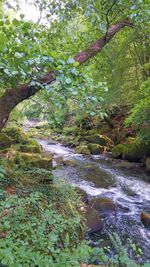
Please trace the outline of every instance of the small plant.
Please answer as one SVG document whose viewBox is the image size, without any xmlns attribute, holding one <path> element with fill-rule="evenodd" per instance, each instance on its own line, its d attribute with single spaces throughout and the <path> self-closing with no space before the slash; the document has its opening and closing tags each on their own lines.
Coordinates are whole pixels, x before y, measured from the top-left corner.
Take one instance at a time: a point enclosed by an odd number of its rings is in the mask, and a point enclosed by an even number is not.
<svg viewBox="0 0 150 267">
<path fill-rule="evenodd" d="M 114 259 L 113 258 L 113 263 L 117 264 L 116 265 L 116 266 L 123 267 L 136 267 L 138 266 L 134 261 L 129 258 L 127 250 L 123 245 L 121 240 L 119 236 L 118 235 L 114 233 L 115 234 L 110 235 L 110 238 L 112 242 L 112 244 L 114 248 L 116 253 Z"/>
<path fill-rule="evenodd" d="M 35 192 L 25 197 L 19 197 L 16 195 L 10 195 L 6 197 L 6 199 L 0 202 L 0 215 L 1 219 L 0 226 L 0 233 L 3 238 L 0 243 L 0 261 L 3 265 L 12 266 L 53 266 L 53 262 L 57 262 L 57 258 L 62 252 L 61 256 L 66 253 L 67 250 L 75 249 L 80 243 L 81 235 L 80 216 L 77 217 L 77 212 L 74 216 L 71 210 L 69 218 L 69 212 L 67 212 L 67 217 L 65 213 L 65 207 L 60 213 L 60 209 L 56 210 L 53 205 L 43 193 Z"/>
<path fill-rule="evenodd" d="M 11 184 L 11 182 L 9 178 L 7 176 L 6 169 L 2 166 L 0 166 L 0 187 L 3 188 L 4 188 Z"/>
<path fill-rule="evenodd" d="M 29 179 L 36 181 L 38 183 L 51 183 L 53 179 L 53 175 L 52 175 L 51 171 L 45 169 L 39 168 L 30 168 L 24 171 L 25 176 L 27 176 L 31 178 Z"/>
<path fill-rule="evenodd" d="M 0 168 L 0 179 L 5 177 L 5 170 L 1 165 Z"/>
</svg>

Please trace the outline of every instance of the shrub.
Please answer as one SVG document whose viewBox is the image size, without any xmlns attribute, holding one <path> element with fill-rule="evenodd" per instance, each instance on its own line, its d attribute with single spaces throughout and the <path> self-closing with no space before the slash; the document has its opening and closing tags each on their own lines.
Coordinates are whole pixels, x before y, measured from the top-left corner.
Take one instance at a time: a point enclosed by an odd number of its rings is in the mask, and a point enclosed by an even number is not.
<svg viewBox="0 0 150 267">
<path fill-rule="evenodd" d="M 0 150 L 6 149 L 10 147 L 11 145 L 11 139 L 6 135 L 2 133 L 0 133 Z"/>
<path fill-rule="evenodd" d="M 140 139 L 146 141 L 144 142 L 150 143 L 150 78 L 142 84 L 140 89 L 137 94 L 138 99 L 136 103 L 131 111 L 131 115 L 127 118 L 125 122 L 127 126 L 131 124 L 134 126 Z"/>
<path fill-rule="evenodd" d="M 0 215 L 1 219 L 0 226 L 0 234 L 3 239 L 1 239 L 0 248 L 0 259 L 1 263 L 10 267 L 13 266 L 56 266 L 54 264 L 58 259 L 64 255 L 64 260 L 68 260 L 65 256 L 69 248 L 70 251 L 76 248 L 82 238 L 82 222 L 77 210 L 74 206 L 75 204 L 74 199 L 65 199 L 68 194 L 66 189 L 65 195 L 61 196 L 61 200 L 58 199 L 59 191 L 55 187 L 55 193 L 57 190 L 57 201 L 59 202 L 54 204 L 53 193 L 49 194 L 49 198 L 41 192 L 31 192 L 28 196 L 20 197 L 13 195 L 7 196 L 5 200 L 1 201 L 0 206 Z M 60 201 L 64 200 L 65 204 Z"/>
</svg>

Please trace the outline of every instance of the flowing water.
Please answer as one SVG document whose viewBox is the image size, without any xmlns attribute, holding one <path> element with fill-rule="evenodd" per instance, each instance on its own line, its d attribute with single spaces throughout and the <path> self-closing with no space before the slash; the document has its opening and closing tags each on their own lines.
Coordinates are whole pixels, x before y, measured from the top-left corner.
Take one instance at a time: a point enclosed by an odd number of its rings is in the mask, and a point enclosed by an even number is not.
<svg viewBox="0 0 150 267">
<path fill-rule="evenodd" d="M 144 261 L 150 262 L 150 229 L 146 229 L 140 220 L 140 214 L 143 210 L 150 213 L 150 177 L 146 174 L 142 168 L 138 168 L 126 169 L 115 166 L 114 162 L 108 158 L 103 156 L 99 156 L 85 157 L 81 155 L 74 154 L 73 150 L 70 149 L 57 144 L 48 145 L 48 142 L 44 140 L 38 140 L 45 149 L 45 150 L 53 153 L 54 157 L 61 156 L 66 159 L 70 159 L 75 161 L 75 166 L 64 166 L 61 168 L 56 168 L 53 172 L 55 177 L 65 179 L 71 184 L 84 190 L 88 194 L 89 198 L 101 197 L 105 197 L 109 198 L 122 207 L 122 208 L 114 212 L 109 213 L 103 217 L 104 226 L 102 230 L 91 237 L 96 242 L 101 239 L 107 244 L 107 240 L 109 239 L 109 233 L 116 233 L 120 236 L 127 248 L 132 245 L 131 240 L 144 252 L 138 256 L 138 261 L 142 263 Z M 133 257 L 134 253 L 135 252 L 129 250 Z"/>
</svg>

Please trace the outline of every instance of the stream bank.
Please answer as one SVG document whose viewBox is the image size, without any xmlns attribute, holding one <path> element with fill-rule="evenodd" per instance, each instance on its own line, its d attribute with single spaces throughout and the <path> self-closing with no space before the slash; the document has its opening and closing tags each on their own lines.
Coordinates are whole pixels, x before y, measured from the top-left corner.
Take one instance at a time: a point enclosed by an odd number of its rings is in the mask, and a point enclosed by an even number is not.
<svg viewBox="0 0 150 267">
<path fill-rule="evenodd" d="M 109 199 L 112 206 L 113 202 L 116 208 L 112 208 L 101 210 L 99 213 L 102 219 L 103 227 L 94 233 L 90 234 L 90 239 L 93 245 L 99 245 L 99 239 L 101 244 L 108 245 L 109 243 L 109 234 L 117 233 L 129 251 L 129 254 L 134 258 L 136 253 L 133 248 L 130 251 L 129 247 L 134 247 L 134 243 L 138 247 L 139 255 L 137 261 L 141 263 L 146 261 L 150 262 L 150 256 L 149 252 L 150 244 L 150 233 L 149 229 L 145 227 L 141 221 L 140 216 L 141 212 L 145 212 L 150 213 L 150 190 L 149 175 L 141 168 L 130 168 L 123 168 L 113 164 L 112 160 L 104 155 L 94 156 L 85 156 L 74 153 L 74 150 L 63 146 L 59 144 L 51 144 L 46 140 L 38 139 L 38 141 L 44 148 L 48 152 L 52 153 L 54 156 L 54 165 L 53 174 L 56 179 L 64 179 L 72 185 L 81 189 L 86 193 L 89 201 L 96 199 Z M 68 162 L 68 164 L 61 164 L 61 160 L 57 165 L 57 158 L 61 158 L 63 162 Z M 112 255 L 113 251 L 111 251 Z"/>
</svg>

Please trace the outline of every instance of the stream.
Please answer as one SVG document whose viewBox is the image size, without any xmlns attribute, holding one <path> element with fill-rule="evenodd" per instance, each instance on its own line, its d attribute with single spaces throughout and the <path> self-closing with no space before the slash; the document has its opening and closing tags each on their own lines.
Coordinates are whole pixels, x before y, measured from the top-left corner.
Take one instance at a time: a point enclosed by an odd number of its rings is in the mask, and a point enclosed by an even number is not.
<svg viewBox="0 0 150 267">
<path fill-rule="evenodd" d="M 123 208 L 110 213 L 103 217 L 103 221 L 104 225 L 103 229 L 90 237 L 96 245 L 101 239 L 101 244 L 108 245 L 109 243 L 109 233 L 116 233 L 120 236 L 123 243 L 126 247 L 130 255 L 138 260 L 139 263 L 150 262 L 150 230 L 143 225 L 140 219 L 140 213 L 143 211 L 150 213 L 150 181 L 149 183 L 150 177 L 146 174 L 142 168 L 134 168 L 130 169 L 117 167 L 114 162 L 105 156 L 94 156 L 86 157 L 81 155 L 75 154 L 73 150 L 58 144 L 48 144 L 47 140 L 38 139 L 38 142 L 43 146 L 45 150 L 51 152 L 54 156 L 54 165 L 56 164 L 55 159 L 59 156 L 63 157 L 66 160 L 72 160 L 76 162 L 75 166 L 64 166 L 60 168 L 55 168 L 53 171 L 54 176 L 58 179 L 64 179 L 74 186 L 78 187 L 85 191 L 88 194 L 89 198 L 102 197 L 108 197 Z M 139 256 L 135 256 L 134 249 L 128 249 L 135 244 L 143 251 L 139 253 Z"/>
</svg>

